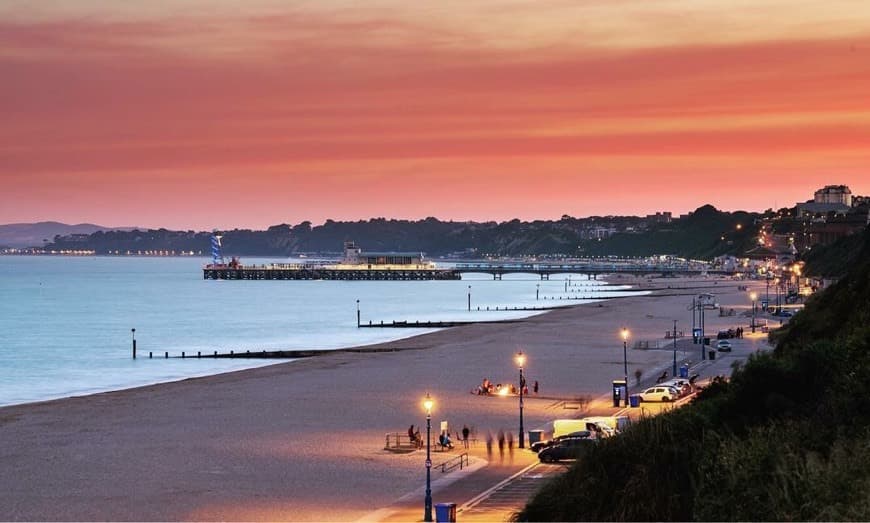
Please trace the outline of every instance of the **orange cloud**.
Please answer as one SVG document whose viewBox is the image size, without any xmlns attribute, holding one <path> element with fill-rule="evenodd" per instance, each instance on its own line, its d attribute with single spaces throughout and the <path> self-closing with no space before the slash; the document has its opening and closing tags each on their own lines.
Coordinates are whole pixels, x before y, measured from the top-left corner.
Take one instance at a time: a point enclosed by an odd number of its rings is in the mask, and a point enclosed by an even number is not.
<svg viewBox="0 0 870 523">
<path fill-rule="evenodd" d="M 850 183 L 856 193 L 870 188 L 870 173 L 861 164 L 870 154 L 870 33 L 839 38 L 785 39 L 753 38 L 741 43 L 715 38 L 664 45 L 631 38 L 632 46 L 570 41 L 560 48 L 498 44 L 483 27 L 444 29 L 445 24 L 373 11 L 368 17 L 309 12 L 265 16 L 96 21 L 90 19 L 1 22 L 0 105 L 5 124 L 0 130 L 0 177 L 16 187 L 1 198 L 0 221 L 45 217 L 55 208 L 84 219 L 91 210 L 74 203 L 126 201 L 103 212 L 107 223 L 130 223 L 123 213 L 145 193 L 150 205 L 187 207 L 170 219 L 182 226 L 191 215 L 202 227 L 221 219 L 201 196 L 243 208 L 252 224 L 332 217 L 393 216 L 498 217 L 604 213 L 614 189 L 644 191 L 635 197 L 619 196 L 618 212 L 630 213 L 670 207 L 681 211 L 720 197 L 735 207 L 748 196 L 727 179 L 795 174 L 804 195 L 820 183 Z M 712 184 L 739 192 L 734 197 L 678 190 L 696 180 L 699 172 L 710 173 Z M 782 188 L 777 182 L 752 201 L 764 208 Z M 562 195 L 529 197 L 529 187 L 552 188 Z M 293 213 L 288 215 L 281 201 L 293 201 Z M 65 195 L 78 195 L 74 202 L 61 202 Z M 294 200 L 301 189 L 306 200 Z"/>
</svg>

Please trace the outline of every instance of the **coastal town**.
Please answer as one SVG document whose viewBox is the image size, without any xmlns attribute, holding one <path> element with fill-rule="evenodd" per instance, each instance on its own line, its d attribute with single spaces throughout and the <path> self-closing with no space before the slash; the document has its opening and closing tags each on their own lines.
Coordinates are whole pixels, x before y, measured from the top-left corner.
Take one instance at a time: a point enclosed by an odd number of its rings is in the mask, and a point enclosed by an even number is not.
<svg viewBox="0 0 870 523">
<path fill-rule="evenodd" d="M 213 0 L 110 1 L 102 0 L 0 1 L 0 107 L 0 465 L 0 521 L 345 522 L 870 521 L 870 3 L 853 1 L 467 0 L 462 2 Z"/>
<path fill-rule="evenodd" d="M 805 276 L 801 250 L 817 248 L 833 237 L 810 231 L 798 242 L 791 218 L 772 216 L 758 223 L 757 247 L 744 256 L 724 256 L 681 275 L 679 264 L 652 268 L 634 260 L 610 260 L 611 270 L 600 276 L 598 285 L 644 289 L 643 293 L 558 308 L 508 324 L 477 322 L 420 336 L 300 359 L 288 364 L 61 401 L 3 408 L 13 459 L 7 462 L 26 478 L 4 486 L 4 505 L 19 507 L 8 514 L 15 519 L 122 519 L 127 510 L 145 519 L 230 519 L 234 520 L 311 519 L 390 521 L 426 520 L 492 521 L 514 517 L 545 483 L 603 439 L 619 435 L 633 424 L 691 403 L 700 391 L 728 378 L 755 356 L 772 350 L 770 337 L 800 312 L 806 301 L 833 281 Z M 80 474 L 82 458 L 88 460 L 88 491 L 62 496 L 62 513 L 40 502 L 37 485 Z M 194 484 L 201 493 L 193 506 L 181 500 L 158 504 L 112 495 L 159 480 L 165 493 Z M 358 271 L 382 259 L 394 264 L 422 263 L 421 257 L 382 253 L 371 256 L 350 242 L 344 263 Z M 853 212 L 851 204 L 821 202 L 806 230 L 817 231 Z M 44 424 L 67 427 L 52 434 L 52 442 L 75 450 L 57 456 L 32 443 Z M 216 433 L 214 413 L 198 407 L 216 394 L 239 399 L 219 406 L 223 429 Z M 487 271 L 541 271 L 541 264 L 487 264 Z M 104 453 L 98 438 L 76 436 L 85 430 L 112 436 L 112 454 Z M 580 275 L 563 274 L 565 297 L 585 282 Z M 166 433 L 158 419 L 179 419 L 177 437 Z M 342 496 L 345 477 L 357 477 L 353 497 Z M 346 396 L 377 398 L 348 408 Z M 276 390 L 293 401 L 276 403 L 268 399 Z M 105 461 L 118 452 L 130 456 L 123 464 Z M 232 472 L 235 494 L 227 494 L 225 481 Z M 817 192 L 816 199 L 831 197 L 831 186 Z M 51 457 L 52 467 L 27 467 Z M 133 450 L 145 442 L 151 450 L 143 455 Z M 150 430 L 131 419 L 150 419 Z M 326 444 L 340 434 L 342 445 Z M 95 402 L 101 404 L 99 417 L 92 412 Z M 326 497 L 334 501 L 327 507 L 318 501 Z M 93 475 L 109 466 L 114 473 Z M 178 440 L 210 443 L 191 446 Z M 198 463 L 178 469 L 176 462 Z M 250 503 L 264 496 L 274 501 Z M 149 470 L 145 478 L 132 470 Z"/>
</svg>

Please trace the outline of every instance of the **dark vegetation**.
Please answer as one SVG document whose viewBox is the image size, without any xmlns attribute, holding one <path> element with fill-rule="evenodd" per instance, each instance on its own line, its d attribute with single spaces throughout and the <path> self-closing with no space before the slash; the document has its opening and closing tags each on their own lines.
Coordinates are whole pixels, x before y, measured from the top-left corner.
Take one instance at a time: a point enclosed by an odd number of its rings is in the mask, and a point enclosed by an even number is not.
<svg viewBox="0 0 870 523">
<path fill-rule="evenodd" d="M 606 255 L 641 256 L 651 254 L 675 253 L 684 257 L 698 259 L 711 259 L 717 256 L 727 254 L 741 254 L 753 247 L 759 229 L 752 224 L 758 215 L 740 211 L 733 213 L 719 211 L 710 205 L 705 205 L 693 212 L 690 216 L 668 224 L 662 224 L 643 234 L 620 233 L 599 242 L 589 242 L 585 250 L 589 255 Z"/>
<path fill-rule="evenodd" d="M 810 299 L 805 309 L 773 337 L 776 347 L 772 353 L 753 356 L 744 367 L 736 370 L 730 382 L 716 381 L 689 406 L 636 424 L 618 438 L 607 440 L 565 474 L 549 483 L 517 517 L 523 521 L 630 520 L 641 521 L 782 521 L 787 520 L 870 521 L 870 297 L 870 233 L 864 231 L 851 269 L 836 285 Z"/>
<path fill-rule="evenodd" d="M 817 246 L 802 256 L 802 260 L 806 262 L 804 273 L 809 276 L 819 277 L 838 278 L 846 274 L 849 267 L 853 266 L 861 249 L 863 238 L 861 234 L 854 234 L 842 238 L 827 246 L 823 245 Z"/>
<path fill-rule="evenodd" d="M 755 216 L 744 212 L 726 213 L 706 204 L 686 218 L 666 223 L 640 217 L 600 217 L 578 218 L 567 216 L 555 221 L 457 222 L 429 218 L 419 221 L 376 219 L 352 222 L 327 221 L 318 227 L 306 222 L 293 226 L 285 224 L 275 225 L 264 231 L 240 230 L 223 231 L 225 255 L 248 255 L 285 256 L 302 253 L 339 253 L 345 240 L 353 240 L 367 251 L 419 251 L 431 256 L 443 256 L 451 253 L 470 258 L 486 256 L 557 255 L 569 256 L 610 254 L 639 256 L 657 254 L 670 254 L 691 258 L 708 258 L 721 254 L 743 252 L 757 230 L 752 224 Z M 98 232 L 90 235 L 57 236 L 46 247 L 50 249 L 91 249 L 100 254 L 131 251 L 162 250 L 189 251 L 209 253 L 209 232 L 159 230 Z M 601 230 L 622 232 L 600 240 Z M 743 224 L 741 231 L 735 228 L 737 223 Z"/>
</svg>

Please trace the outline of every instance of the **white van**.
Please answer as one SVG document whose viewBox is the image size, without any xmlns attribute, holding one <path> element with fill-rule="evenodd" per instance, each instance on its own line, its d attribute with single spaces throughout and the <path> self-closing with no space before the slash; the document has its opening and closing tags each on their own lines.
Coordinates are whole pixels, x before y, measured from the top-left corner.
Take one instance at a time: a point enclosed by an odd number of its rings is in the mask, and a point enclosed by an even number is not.
<svg viewBox="0 0 870 523">
<path fill-rule="evenodd" d="M 624 430 L 630 424 L 630 419 L 626 416 L 613 416 L 611 417 L 590 417 L 578 419 L 567 419 L 555 420 L 553 423 L 553 438 L 566 434 L 581 431 L 590 430 L 590 424 L 595 426 L 596 432 L 598 432 L 604 437 L 609 437 L 620 431 Z"/>
</svg>

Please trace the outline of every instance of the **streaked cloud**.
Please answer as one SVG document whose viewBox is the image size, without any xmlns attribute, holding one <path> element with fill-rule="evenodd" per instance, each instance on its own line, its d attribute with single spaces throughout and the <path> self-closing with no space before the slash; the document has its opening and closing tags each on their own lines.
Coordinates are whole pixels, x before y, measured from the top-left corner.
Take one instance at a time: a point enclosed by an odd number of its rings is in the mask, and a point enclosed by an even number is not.
<svg viewBox="0 0 870 523">
<path fill-rule="evenodd" d="M 605 178 L 612 187 L 644 185 L 654 173 L 671 186 L 693 178 L 700 169 L 726 179 L 774 170 L 802 175 L 801 194 L 813 191 L 816 180 L 852 184 L 854 192 L 870 191 L 870 171 L 858 168 L 870 151 L 870 8 L 858 2 L 713 1 L 447 2 L 428 4 L 333 2 L 204 2 L 195 0 L 142 3 L 88 1 L 0 4 L 0 107 L 6 124 L 0 128 L 0 178 L 19 184 L 20 205 L 0 196 L 0 221 L 24 221 L 28 200 L 61 197 L 31 182 L 62 188 L 74 177 L 106 200 L 144 184 L 164 201 L 195 201 L 206 177 L 225 187 L 210 189 L 211 199 L 239 203 L 239 192 L 224 182 L 242 176 L 262 180 L 278 195 L 304 184 L 309 193 L 304 213 L 297 208 L 281 221 L 335 217 L 386 215 L 391 195 L 412 202 L 399 216 L 482 217 L 477 182 L 462 196 L 420 215 L 435 183 L 482 178 L 479 188 L 497 186 L 505 218 L 522 209 L 522 216 L 585 214 L 589 184 Z M 577 186 L 552 212 L 543 202 L 538 212 L 525 196 L 531 178 L 540 186 Z M 662 201 L 638 200 L 639 212 L 664 207 L 685 210 L 708 199 L 693 190 Z M 248 224 L 267 225 L 270 220 L 258 201 L 273 197 L 255 191 L 245 197 Z M 88 220 L 126 224 L 123 205 Z M 367 173 L 400 176 L 412 184 L 375 183 Z M 765 192 L 755 203 L 782 189 L 781 183 L 762 183 Z M 362 201 L 357 195 L 374 187 L 385 196 Z M 218 219 L 203 205 L 199 227 Z M 84 222 L 88 209 L 66 211 Z M 190 210 L 169 217 L 181 225 Z M 337 179 L 348 188 L 339 195 L 334 191 Z M 330 183 L 309 183 L 312 175 Z"/>
</svg>

